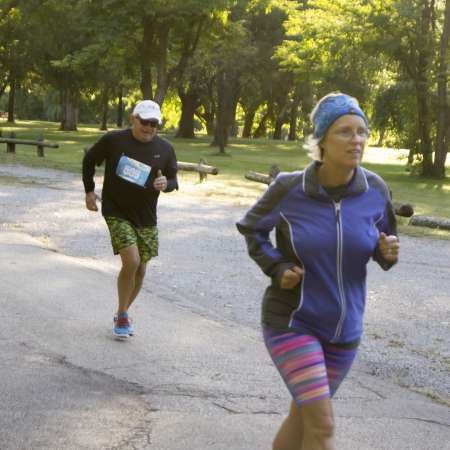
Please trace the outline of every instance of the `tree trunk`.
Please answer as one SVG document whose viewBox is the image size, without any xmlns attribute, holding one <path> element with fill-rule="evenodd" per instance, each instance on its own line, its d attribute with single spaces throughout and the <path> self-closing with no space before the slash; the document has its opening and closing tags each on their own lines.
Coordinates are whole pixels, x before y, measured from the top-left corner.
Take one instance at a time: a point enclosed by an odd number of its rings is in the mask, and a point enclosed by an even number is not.
<svg viewBox="0 0 450 450">
<path fill-rule="evenodd" d="M 154 51 L 154 16 L 143 16 L 143 36 L 141 44 L 141 61 L 140 68 L 141 74 L 140 87 L 143 99 L 153 99 L 152 77 L 151 68 L 153 49 Z"/>
<path fill-rule="evenodd" d="M 313 100 L 313 87 L 311 81 L 307 79 L 298 85 L 300 100 L 301 110 L 303 118 L 308 118 L 312 110 L 314 101 Z M 302 125 L 302 132 L 304 138 L 312 132 L 312 130 L 308 120 L 303 120 Z"/>
<path fill-rule="evenodd" d="M 122 128 L 123 126 L 123 90 L 124 92 L 123 86 L 120 86 L 119 89 L 118 97 L 117 116 L 117 127 Z"/>
<path fill-rule="evenodd" d="M 277 102 L 278 110 L 278 114 L 275 120 L 275 124 L 274 128 L 273 139 L 278 140 L 282 140 L 282 128 L 284 124 L 288 119 L 288 113 L 289 101 L 287 93 L 286 95 L 282 100 Z"/>
<path fill-rule="evenodd" d="M 73 90 L 69 88 L 64 88 L 61 92 L 61 118 L 60 131 L 77 131 L 78 113 L 78 98 L 79 94 L 77 90 Z"/>
<path fill-rule="evenodd" d="M 211 144 L 218 146 L 220 153 L 224 153 L 228 138 L 228 133 L 226 121 L 226 109 L 227 95 L 226 88 L 225 71 L 221 70 L 217 76 L 217 85 L 218 101 L 217 120 L 215 130 L 213 143 Z"/>
<path fill-rule="evenodd" d="M 297 124 L 299 111 L 299 107 L 300 101 L 298 92 L 296 91 L 293 98 L 289 117 L 289 129 L 288 140 L 291 141 L 295 141 L 297 138 Z"/>
<path fill-rule="evenodd" d="M 282 136 L 282 129 L 284 122 L 284 117 L 278 116 L 276 120 L 274 129 L 273 138 L 275 140 L 281 140 Z"/>
<path fill-rule="evenodd" d="M 109 90 L 108 88 L 104 88 L 102 95 L 101 108 L 101 123 L 100 130 L 107 130 L 108 113 L 109 103 Z"/>
<path fill-rule="evenodd" d="M 203 105 L 205 109 L 204 113 L 199 113 L 201 112 L 197 109 L 196 108 L 195 114 L 205 125 L 208 137 L 209 136 L 214 136 L 215 130 L 215 113 L 212 107 L 210 109 L 206 109 L 205 105 L 203 103 Z"/>
<path fill-rule="evenodd" d="M 219 72 L 217 79 L 217 91 L 218 97 L 217 119 L 213 143 L 211 144 L 219 146 L 220 153 L 224 153 L 226 145 L 227 145 L 231 127 L 235 119 L 237 104 L 239 96 L 239 84 L 237 75 L 231 75 L 224 70 Z"/>
<path fill-rule="evenodd" d="M 194 127 L 195 123 L 195 111 L 199 105 L 199 101 L 198 96 L 196 91 L 192 89 L 188 89 L 186 93 L 182 93 L 180 89 L 179 95 L 182 105 L 182 109 L 181 116 L 177 133 L 175 137 L 191 139 L 195 138 L 195 131 Z"/>
<path fill-rule="evenodd" d="M 266 111 L 260 121 L 256 129 L 253 134 L 253 137 L 257 139 L 258 138 L 266 136 L 267 130 L 267 122 L 269 115 L 268 111 Z"/>
<path fill-rule="evenodd" d="M 200 119 L 204 121 L 206 128 L 208 136 L 214 136 L 216 124 L 216 104 L 214 92 L 215 88 L 215 83 L 213 78 L 207 85 L 207 90 L 208 94 L 200 100 L 204 110 L 203 114 L 200 114 L 197 109 L 196 114 Z"/>
<path fill-rule="evenodd" d="M 386 131 L 385 127 L 380 130 L 380 133 L 378 141 L 376 145 L 378 147 L 382 147 L 383 145 L 385 135 Z"/>
<path fill-rule="evenodd" d="M 440 44 L 440 53 L 438 75 L 438 113 L 436 149 L 434 165 L 434 175 L 439 178 L 445 178 L 445 165 L 448 149 L 450 142 L 450 138 L 448 134 L 449 112 L 449 106 L 447 96 L 447 81 L 448 67 L 447 60 L 450 32 L 450 0 L 446 0 L 444 24 Z"/>
<path fill-rule="evenodd" d="M 243 126 L 242 138 L 251 138 L 251 133 L 256 113 L 256 108 L 252 108 L 245 111 L 244 128 Z"/>
<path fill-rule="evenodd" d="M 14 123 L 15 119 L 15 103 L 16 85 L 16 81 L 13 77 L 10 83 L 10 88 L 8 100 L 8 122 L 10 123 Z"/>
<path fill-rule="evenodd" d="M 236 119 L 237 108 L 238 102 L 238 98 L 233 98 L 231 102 L 231 103 L 228 114 L 228 120 L 230 124 L 229 129 L 229 134 L 230 136 L 235 138 L 238 136 L 239 130 L 238 123 Z"/>
<path fill-rule="evenodd" d="M 159 105 L 163 104 L 169 85 L 169 77 L 167 71 L 167 57 L 169 42 L 169 36 L 170 26 L 168 23 L 164 23 L 157 26 L 158 32 L 158 47 L 157 70 L 157 83 L 155 95 L 154 99 Z"/>
<path fill-rule="evenodd" d="M 417 69 L 417 78 L 415 81 L 416 94 L 418 110 L 418 120 L 420 141 L 420 152 L 423 156 L 422 171 L 423 176 L 433 176 L 432 148 L 431 131 L 431 113 L 428 77 L 430 73 L 431 48 L 430 41 L 430 37 L 433 14 L 433 8 L 434 4 L 433 0 L 423 0 L 423 7 L 421 21 L 421 33 L 423 40 L 418 56 Z"/>
</svg>

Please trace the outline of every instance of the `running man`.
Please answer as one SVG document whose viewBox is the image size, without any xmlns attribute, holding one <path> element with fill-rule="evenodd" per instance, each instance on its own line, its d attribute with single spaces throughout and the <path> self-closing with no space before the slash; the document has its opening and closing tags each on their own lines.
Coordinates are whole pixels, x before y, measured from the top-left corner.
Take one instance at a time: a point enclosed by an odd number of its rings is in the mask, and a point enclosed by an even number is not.
<svg viewBox="0 0 450 450">
<path fill-rule="evenodd" d="M 86 195 L 85 199 L 87 210 L 98 211 L 97 202 L 100 198 L 95 192 L 95 167 L 105 162 L 104 180 L 101 199 L 102 205 L 101 211 L 109 230 L 114 254 L 120 254 L 122 266 L 117 278 L 118 306 L 113 322 L 113 332 L 116 337 L 123 339 L 135 334 L 128 313 L 129 309 L 142 287 L 148 261 L 158 254 L 157 204 L 160 192 L 170 192 L 178 188 L 177 175 L 177 162 L 175 152 L 171 144 L 156 133 L 161 123 L 161 109 L 155 101 L 143 100 L 136 105 L 131 116 L 131 128 L 106 133 L 96 142 L 86 154 L 83 161 L 83 181 Z"/>
</svg>

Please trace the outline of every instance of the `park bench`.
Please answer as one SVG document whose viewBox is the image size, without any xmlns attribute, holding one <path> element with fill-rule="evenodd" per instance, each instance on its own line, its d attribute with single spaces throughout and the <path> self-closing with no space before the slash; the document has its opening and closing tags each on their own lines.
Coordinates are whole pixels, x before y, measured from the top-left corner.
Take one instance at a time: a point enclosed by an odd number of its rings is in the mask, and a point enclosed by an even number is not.
<svg viewBox="0 0 450 450">
<path fill-rule="evenodd" d="M 59 147 L 58 143 L 45 142 L 42 136 L 40 136 L 35 140 L 31 140 L 17 139 L 15 133 L 11 131 L 9 137 L 3 137 L 0 132 L 0 143 L 6 143 L 6 149 L 7 153 L 15 153 L 15 146 L 19 144 L 22 145 L 33 145 L 37 147 L 37 157 L 44 157 L 44 147 L 55 148 Z"/>
</svg>

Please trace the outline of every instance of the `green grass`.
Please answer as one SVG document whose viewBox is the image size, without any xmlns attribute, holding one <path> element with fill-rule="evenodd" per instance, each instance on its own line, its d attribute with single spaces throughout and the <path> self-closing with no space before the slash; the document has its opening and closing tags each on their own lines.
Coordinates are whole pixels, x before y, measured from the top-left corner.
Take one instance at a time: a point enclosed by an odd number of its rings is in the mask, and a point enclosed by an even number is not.
<svg viewBox="0 0 450 450">
<path fill-rule="evenodd" d="M 219 153 L 217 148 L 210 146 L 211 138 L 204 136 L 192 140 L 176 139 L 172 136 L 165 136 L 174 144 L 179 161 L 198 162 L 201 158 L 206 160 L 208 164 L 218 167 L 221 173 L 216 177 L 210 175 L 202 190 L 205 195 L 217 198 L 232 196 L 239 204 L 250 204 L 265 186 L 244 180 L 244 174 L 249 170 L 267 173 L 272 164 L 278 164 L 281 170 L 288 171 L 302 168 L 311 161 L 299 143 L 261 139 L 255 140 L 231 139 L 225 155 Z M 36 139 L 41 133 L 46 140 L 55 141 L 61 145 L 59 149 L 45 149 L 45 158 L 37 158 L 35 146 L 17 146 L 15 155 L 6 154 L 6 145 L 0 146 L 0 164 L 15 163 L 80 172 L 85 147 L 92 145 L 102 134 L 98 126 L 80 124 L 78 132 L 62 132 L 58 130 L 59 124 L 55 123 L 32 121 L 20 121 L 12 126 L 4 122 L 0 124 L 4 137 L 10 131 L 14 131 L 19 138 Z M 368 148 L 363 163 L 365 167 L 378 173 L 384 178 L 392 191 L 394 200 L 412 204 L 416 213 L 450 218 L 450 177 L 443 180 L 428 180 L 409 173 L 405 169 L 404 151 L 372 148 Z M 400 220 L 401 230 L 414 228 L 411 234 L 433 234 L 437 236 L 446 236 L 450 233 L 424 230 L 414 227 L 406 227 L 406 220 Z M 182 179 L 195 181 L 199 178 L 192 174 L 181 174 Z M 450 170 L 450 157 L 447 164 Z"/>
</svg>

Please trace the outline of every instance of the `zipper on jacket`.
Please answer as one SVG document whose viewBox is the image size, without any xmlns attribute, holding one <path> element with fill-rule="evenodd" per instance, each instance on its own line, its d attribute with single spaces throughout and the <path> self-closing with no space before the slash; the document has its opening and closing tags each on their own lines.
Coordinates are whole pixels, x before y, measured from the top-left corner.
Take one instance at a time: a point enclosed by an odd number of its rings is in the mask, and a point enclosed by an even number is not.
<svg viewBox="0 0 450 450">
<path fill-rule="evenodd" d="M 339 337 L 342 331 L 343 324 L 346 314 L 346 302 L 344 285 L 343 280 L 342 262 L 343 250 L 343 234 L 341 216 L 341 202 L 334 202 L 336 217 L 337 243 L 337 259 L 336 263 L 339 295 L 340 300 L 341 312 L 339 320 L 336 329 L 335 334 L 332 341 L 336 341 Z"/>
</svg>

